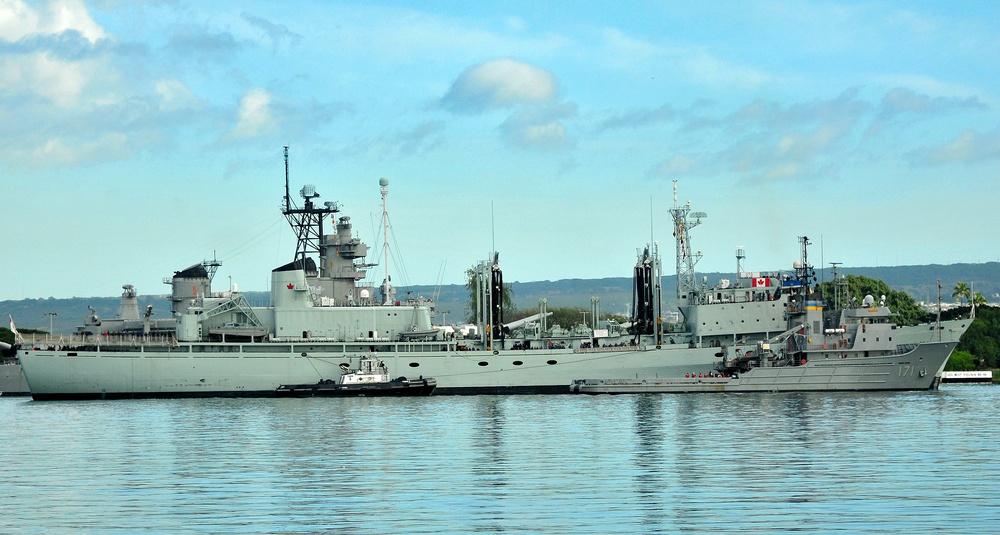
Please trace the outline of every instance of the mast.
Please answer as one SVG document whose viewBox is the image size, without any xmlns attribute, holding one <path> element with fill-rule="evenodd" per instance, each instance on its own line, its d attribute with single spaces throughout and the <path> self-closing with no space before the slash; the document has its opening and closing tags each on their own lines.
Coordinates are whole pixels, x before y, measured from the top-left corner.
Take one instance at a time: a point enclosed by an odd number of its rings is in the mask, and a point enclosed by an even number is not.
<svg viewBox="0 0 1000 535">
<path fill-rule="evenodd" d="M 389 305 L 393 304 L 394 292 L 390 282 L 389 247 L 388 244 L 388 231 L 389 227 L 387 207 L 388 179 L 382 176 L 379 181 L 383 212 L 382 216 L 383 224 L 383 256 L 385 264 L 385 277 L 381 290 L 383 294 L 383 305 Z"/>
<path fill-rule="evenodd" d="M 670 211 L 674 224 L 674 233 L 676 249 L 677 299 L 693 298 L 698 291 L 694 266 L 702 256 L 701 251 L 692 252 L 689 230 L 701 223 L 701 219 L 708 216 L 703 212 L 691 212 L 691 204 L 689 200 L 684 206 L 678 206 L 677 187 L 677 181 L 673 180 L 673 207 Z M 690 222 L 689 217 L 695 219 Z"/>
<path fill-rule="evenodd" d="M 303 269 L 307 268 L 306 260 L 309 253 L 319 254 L 321 250 L 321 241 L 323 234 L 323 222 L 326 215 L 340 212 L 336 202 L 328 201 L 322 206 L 315 206 L 312 200 L 320 197 L 313 185 L 306 185 L 301 188 L 300 195 L 304 200 L 304 207 L 300 208 L 293 204 L 290 196 L 289 179 L 288 146 L 284 146 L 285 176 L 285 194 L 282 212 L 295 232 L 297 239 L 296 252 L 293 260 Z"/>
<path fill-rule="evenodd" d="M 834 311 L 841 311 L 841 299 L 843 294 L 845 305 L 847 297 L 846 292 L 842 292 L 843 287 L 846 283 L 846 280 L 842 280 L 839 275 L 839 269 L 843 262 L 830 262 L 832 270 L 834 297 Z"/>
<path fill-rule="evenodd" d="M 941 332 L 941 320 L 942 298 L 941 292 L 942 288 L 940 277 L 937 277 L 937 307 L 936 324 L 936 328 L 938 335 L 938 341 L 941 341 L 942 337 Z"/>
</svg>

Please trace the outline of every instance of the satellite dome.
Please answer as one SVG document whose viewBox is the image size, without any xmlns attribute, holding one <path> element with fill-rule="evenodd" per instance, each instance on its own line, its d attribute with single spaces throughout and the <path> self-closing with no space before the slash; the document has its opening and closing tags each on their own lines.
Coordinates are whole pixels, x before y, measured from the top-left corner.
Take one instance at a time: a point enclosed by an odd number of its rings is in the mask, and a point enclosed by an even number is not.
<svg viewBox="0 0 1000 535">
<path fill-rule="evenodd" d="M 801 269 L 803 266 L 801 262 L 797 260 L 793 262 L 793 269 Z"/>
<path fill-rule="evenodd" d="M 383 177 L 382 176 L 379 180 L 379 185 L 383 187 L 387 186 L 389 182 L 387 178 Z"/>
</svg>

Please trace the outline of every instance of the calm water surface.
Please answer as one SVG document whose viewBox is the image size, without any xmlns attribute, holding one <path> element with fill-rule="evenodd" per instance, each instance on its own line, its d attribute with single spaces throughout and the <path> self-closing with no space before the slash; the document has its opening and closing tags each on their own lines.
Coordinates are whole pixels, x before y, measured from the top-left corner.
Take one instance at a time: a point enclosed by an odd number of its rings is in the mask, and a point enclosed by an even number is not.
<svg viewBox="0 0 1000 535">
<path fill-rule="evenodd" d="M 937 392 L 816 394 L 706 394 L 611 396 L 495 396 L 380 399 L 231 399 L 76 402 L 34 402 L 21 398 L 0 398 L 0 533 L 226 532 L 471 533 L 477 532 L 614 533 L 742 532 L 996 533 L 1000 524 L 1000 387 L 948 386 Z"/>
</svg>

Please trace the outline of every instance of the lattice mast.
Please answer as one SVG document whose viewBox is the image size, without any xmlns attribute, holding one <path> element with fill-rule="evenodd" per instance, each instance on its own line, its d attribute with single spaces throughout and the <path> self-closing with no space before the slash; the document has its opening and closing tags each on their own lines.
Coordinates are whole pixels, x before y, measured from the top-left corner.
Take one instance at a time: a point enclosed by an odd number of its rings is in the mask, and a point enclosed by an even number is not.
<svg viewBox="0 0 1000 535">
<path fill-rule="evenodd" d="M 297 236 L 297 242 L 294 261 L 305 269 L 307 256 L 312 253 L 319 255 L 323 233 L 323 223 L 326 215 L 339 212 L 339 208 L 335 202 L 329 201 L 322 206 L 314 205 L 313 200 L 320 196 L 313 185 L 304 185 L 300 191 L 300 195 L 304 201 L 304 205 L 301 209 L 293 203 L 290 195 L 289 178 L 289 147 L 284 145 L 285 183 L 285 194 L 282 211 Z"/>
<path fill-rule="evenodd" d="M 702 252 L 691 250 L 690 229 L 700 224 L 702 219 L 707 217 L 706 212 L 691 212 L 691 204 L 689 200 L 684 206 L 678 205 L 677 186 L 677 181 L 673 180 L 673 207 L 670 211 L 673 220 L 676 251 L 677 296 L 679 300 L 692 297 L 698 293 L 695 265 L 702 256 Z"/>
</svg>

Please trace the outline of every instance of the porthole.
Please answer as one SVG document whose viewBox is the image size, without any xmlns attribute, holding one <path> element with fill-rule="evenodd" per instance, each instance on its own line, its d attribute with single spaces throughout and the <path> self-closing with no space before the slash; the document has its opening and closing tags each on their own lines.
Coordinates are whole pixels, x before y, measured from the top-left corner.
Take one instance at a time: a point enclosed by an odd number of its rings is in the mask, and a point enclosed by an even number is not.
<svg viewBox="0 0 1000 535">
<path fill-rule="evenodd" d="M 477 363 L 479 364 L 477 365 L 482 366 L 488 366 L 489 364 L 489 363 L 485 361 L 481 361 Z"/>
<path fill-rule="evenodd" d="M 518 366 L 522 365 L 523 363 L 522 361 L 516 360 L 512 362 L 513 365 Z"/>
<path fill-rule="evenodd" d="M 415 362 L 411 362 L 410 364 L 409 362 L 409 367 L 414 368 L 419 367 L 420 365 L 419 363 Z"/>
<path fill-rule="evenodd" d="M 553 360 L 548 360 L 547 363 L 549 365 L 553 365 L 557 364 L 557 361 Z"/>
</svg>

